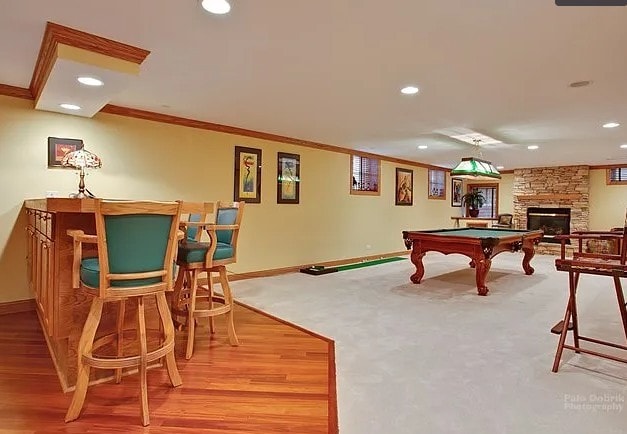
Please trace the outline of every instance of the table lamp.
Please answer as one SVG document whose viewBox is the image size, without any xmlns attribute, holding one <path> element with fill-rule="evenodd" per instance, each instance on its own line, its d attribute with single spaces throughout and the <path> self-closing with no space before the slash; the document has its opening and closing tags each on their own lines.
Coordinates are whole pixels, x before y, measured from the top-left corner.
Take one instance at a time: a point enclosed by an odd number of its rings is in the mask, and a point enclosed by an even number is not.
<svg viewBox="0 0 627 434">
<path fill-rule="evenodd" d="M 100 158 L 96 155 L 84 149 L 81 149 L 67 153 L 62 160 L 61 165 L 65 167 L 72 167 L 80 169 L 79 191 L 75 198 L 84 198 L 88 197 L 85 193 L 85 185 L 84 181 L 85 173 L 85 168 L 100 168 L 102 165 Z"/>
</svg>

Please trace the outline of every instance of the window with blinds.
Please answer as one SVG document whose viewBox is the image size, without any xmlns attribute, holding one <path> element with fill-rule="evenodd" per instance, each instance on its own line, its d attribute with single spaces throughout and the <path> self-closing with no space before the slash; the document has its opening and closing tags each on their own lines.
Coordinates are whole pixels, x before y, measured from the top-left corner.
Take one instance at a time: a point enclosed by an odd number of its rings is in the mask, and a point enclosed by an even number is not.
<svg viewBox="0 0 627 434">
<path fill-rule="evenodd" d="M 350 190 L 351 194 L 379 195 L 380 191 L 380 160 L 356 155 L 351 155 L 351 171 L 352 177 Z"/>
<path fill-rule="evenodd" d="M 429 190 L 428 197 L 430 199 L 446 199 L 446 172 L 442 170 L 428 169 L 428 186 Z"/>
<path fill-rule="evenodd" d="M 483 206 L 479 209 L 479 213 L 478 217 L 483 218 L 495 218 L 498 213 L 498 183 L 493 185 L 471 185 L 472 190 L 477 190 L 481 192 L 485 198 L 485 202 Z"/>
<path fill-rule="evenodd" d="M 607 185 L 616 184 L 627 184 L 627 166 L 620 166 L 608 169 L 607 170 Z"/>
</svg>

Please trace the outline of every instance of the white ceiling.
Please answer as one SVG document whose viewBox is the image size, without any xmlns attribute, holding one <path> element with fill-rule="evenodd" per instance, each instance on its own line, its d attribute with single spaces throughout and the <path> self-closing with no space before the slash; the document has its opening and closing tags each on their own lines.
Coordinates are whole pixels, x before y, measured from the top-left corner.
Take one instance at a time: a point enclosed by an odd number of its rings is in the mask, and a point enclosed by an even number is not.
<svg viewBox="0 0 627 434">
<path fill-rule="evenodd" d="M 557 7 L 552 0 L 315 0 L 231 0 L 232 12 L 224 17 L 206 13 L 196 0 L 112 0 L 102 1 L 66 0 L 24 0 L 3 2 L 0 23 L 0 83 L 28 88 L 47 20 L 152 51 L 134 84 L 113 98 L 112 104 L 169 114 L 366 151 L 451 168 L 464 156 L 473 156 L 473 147 L 436 133 L 445 129 L 469 128 L 501 140 L 505 144 L 485 146 L 482 156 L 507 169 L 572 164 L 627 164 L 627 150 L 618 147 L 627 141 L 627 7 Z M 400 87 L 414 83 L 422 90 L 415 96 L 400 95 Z M 570 89 L 569 82 L 592 79 L 592 86 Z M 600 127 L 607 121 L 620 121 L 623 125 L 612 130 Z M 530 143 L 541 146 L 536 152 L 525 149 Z M 425 150 L 417 150 L 419 143 L 430 146 Z"/>
</svg>

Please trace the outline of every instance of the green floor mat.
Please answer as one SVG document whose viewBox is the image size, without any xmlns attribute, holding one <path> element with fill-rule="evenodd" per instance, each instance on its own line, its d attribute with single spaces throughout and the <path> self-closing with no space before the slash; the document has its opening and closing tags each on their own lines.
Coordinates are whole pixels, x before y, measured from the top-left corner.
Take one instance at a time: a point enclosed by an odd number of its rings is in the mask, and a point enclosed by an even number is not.
<svg viewBox="0 0 627 434">
<path fill-rule="evenodd" d="M 338 271 L 342 271 L 359 268 L 376 265 L 384 263 L 398 261 L 407 259 L 408 258 L 396 257 L 388 257 L 390 258 L 385 258 L 357 263 L 353 264 L 349 264 L 341 266 L 336 267 Z"/>
</svg>

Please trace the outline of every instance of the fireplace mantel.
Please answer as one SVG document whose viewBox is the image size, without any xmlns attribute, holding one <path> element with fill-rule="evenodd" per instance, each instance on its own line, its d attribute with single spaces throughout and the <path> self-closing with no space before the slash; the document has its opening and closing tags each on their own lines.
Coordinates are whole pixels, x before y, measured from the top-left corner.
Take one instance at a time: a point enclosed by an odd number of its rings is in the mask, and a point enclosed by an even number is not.
<svg viewBox="0 0 627 434">
<path fill-rule="evenodd" d="M 516 199 L 521 201 L 528 200 L 526 201 L 537 200 L 574 200 L 582 198 L 582 194 L 578 193 L 566 193 L 564 194 L 531 194 L 515 195 Z"/>
</svg>

